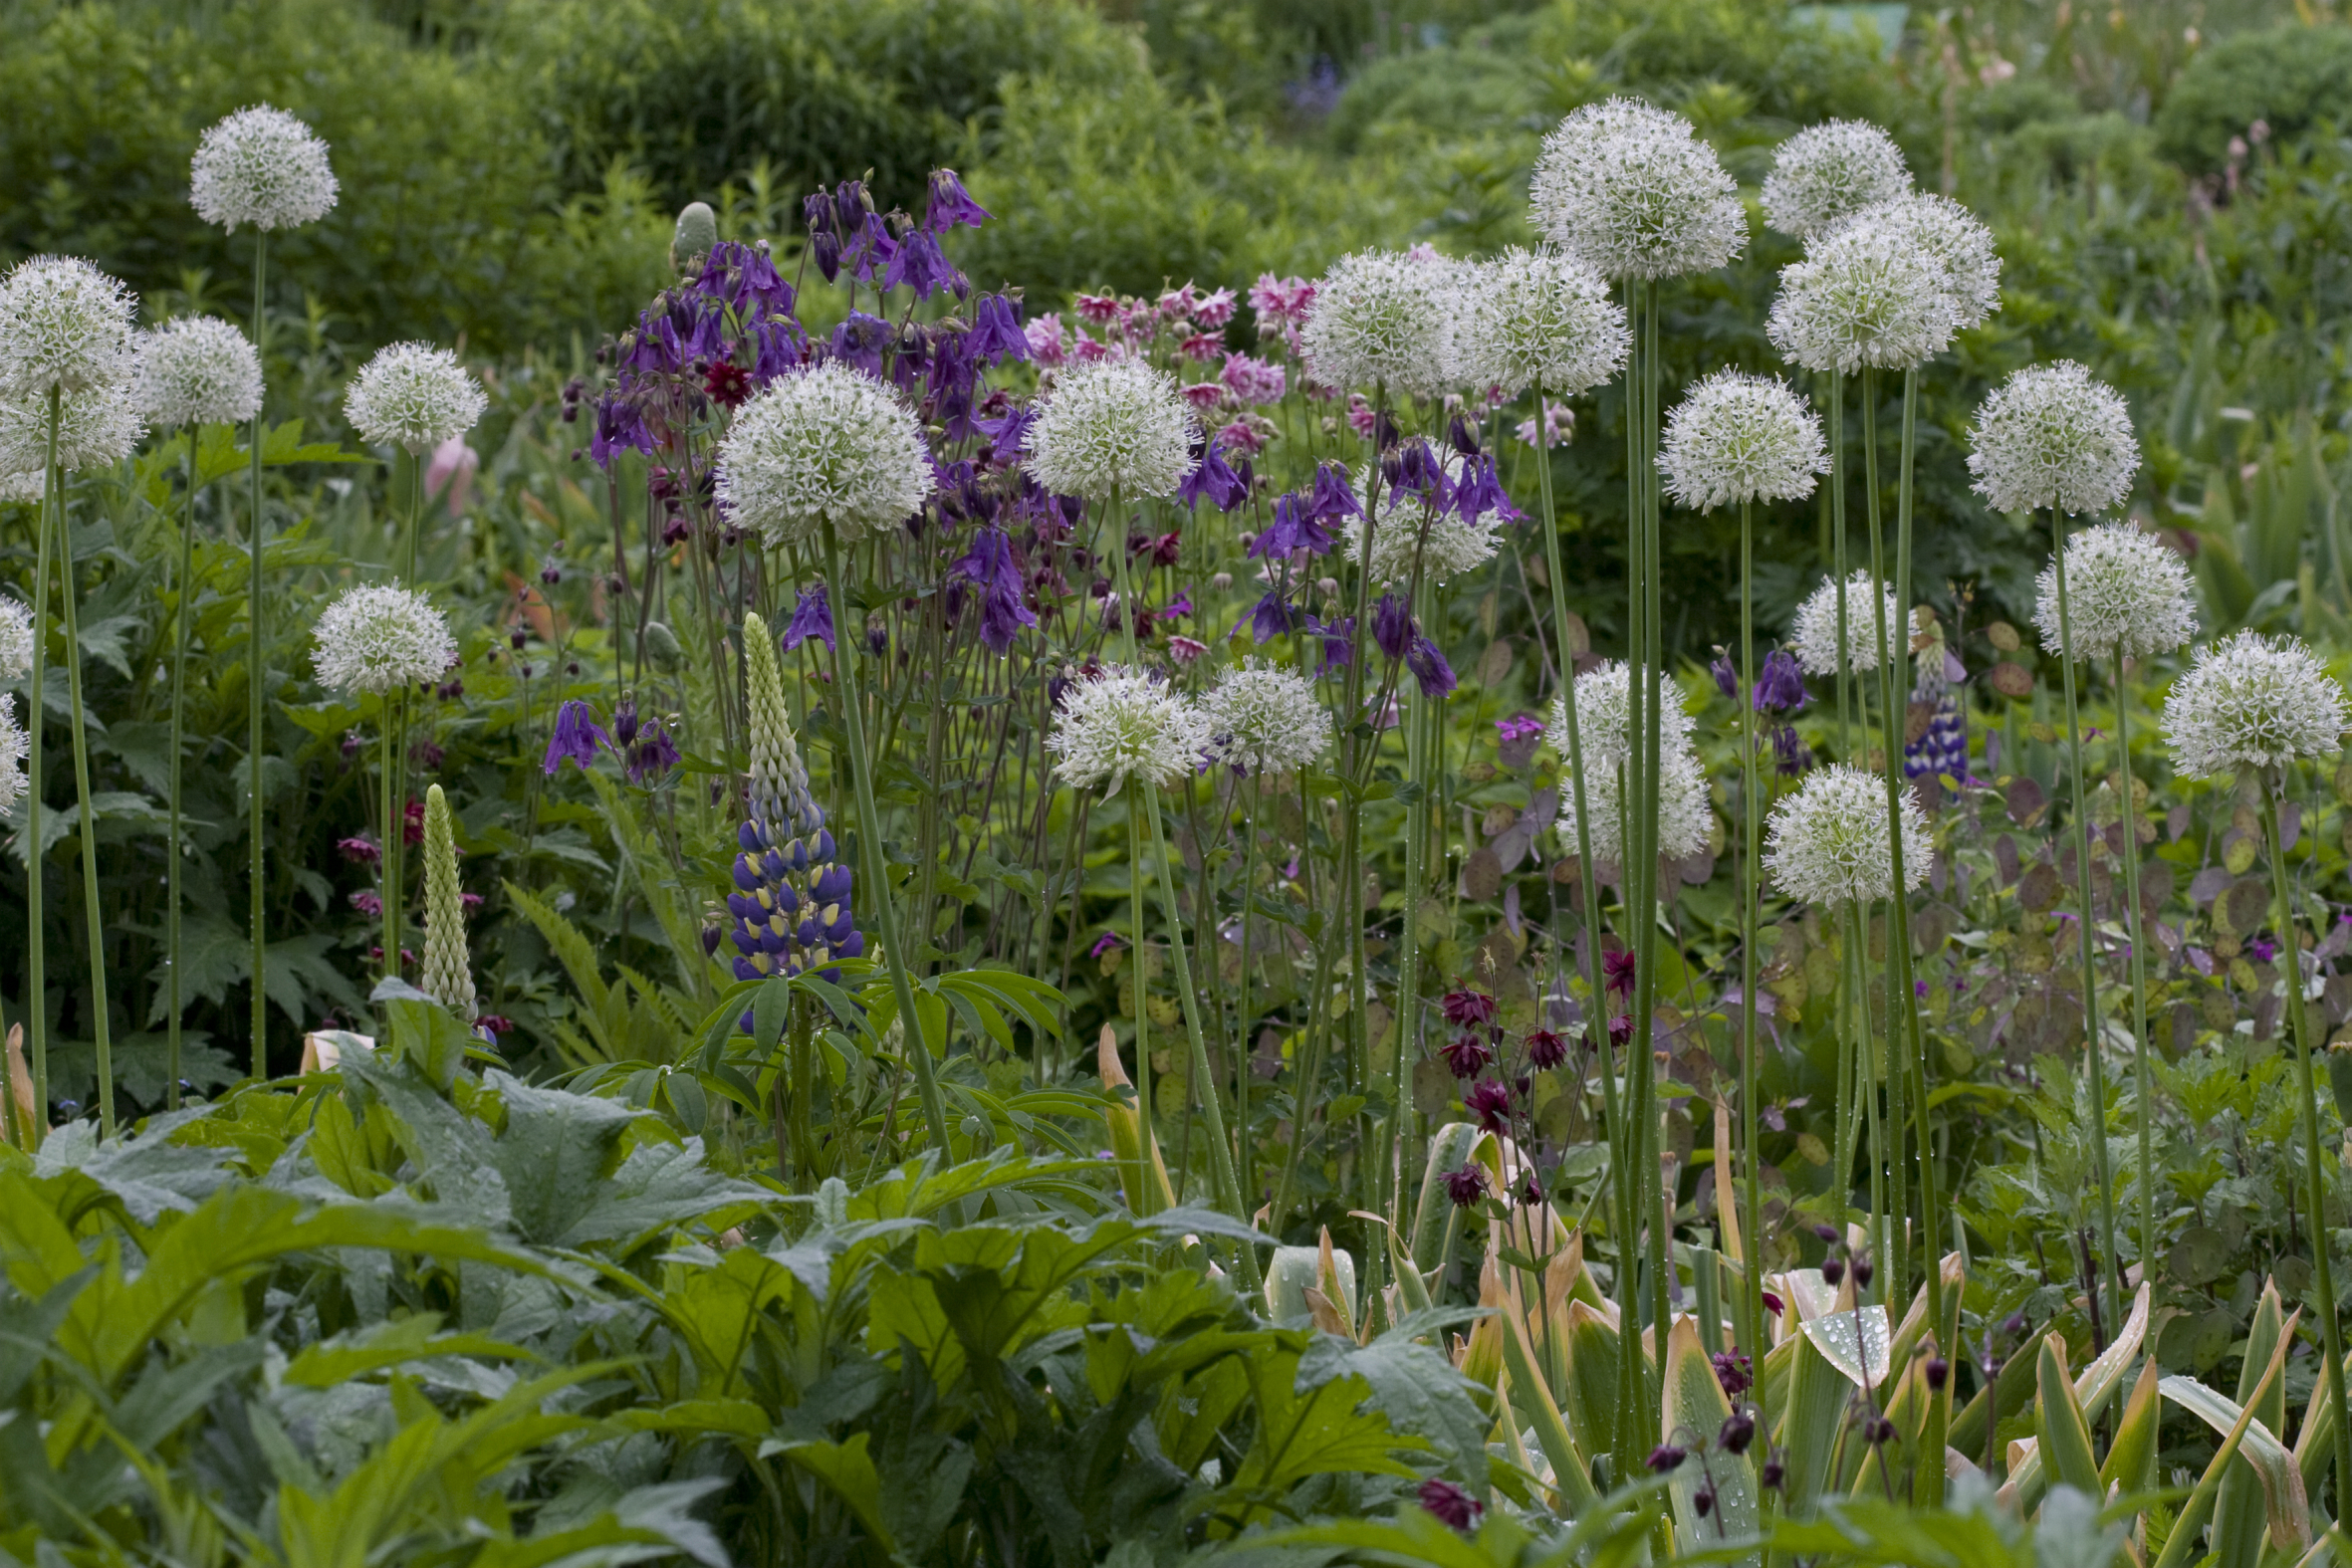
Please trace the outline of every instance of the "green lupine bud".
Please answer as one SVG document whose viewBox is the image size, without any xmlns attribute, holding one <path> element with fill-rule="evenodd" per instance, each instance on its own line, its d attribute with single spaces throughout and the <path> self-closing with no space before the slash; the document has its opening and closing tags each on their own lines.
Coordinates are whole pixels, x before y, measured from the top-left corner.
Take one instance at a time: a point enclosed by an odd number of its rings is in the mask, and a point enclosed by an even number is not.
<svg viewBox="0 0 2352 1568">
<path fill-rule="evenodd" d="M 425 805 L 423 856 L 425 892 L 422 987 L 461 1019 L 472 1021 L 478 1009 L 464 930 L 463 910 L 451 811 L 439 784 L 429 785 Z"/>
<path fill-rule="evenodd" d="M 719 241 L 715 213 L 707 203 L 696 201 L 686 205 L 679 213 L 672 245 L 672 265 L 682 273 L 699 267 Z"/>
<path fill-rule="evenodd" d="M 764 618 L 752 611 L 745 620 L 750 754 L 750 800 L 754 819 L 808 834 L 823 822 L 814 807 L 807 771 L 790 724 L 776 642 Z"/>
</svg>

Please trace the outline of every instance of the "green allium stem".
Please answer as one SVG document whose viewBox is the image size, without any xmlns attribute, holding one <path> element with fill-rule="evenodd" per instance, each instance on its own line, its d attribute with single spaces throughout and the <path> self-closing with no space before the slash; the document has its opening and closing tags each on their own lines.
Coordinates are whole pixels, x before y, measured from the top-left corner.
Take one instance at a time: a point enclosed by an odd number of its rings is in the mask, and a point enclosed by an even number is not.
<svg viewBox="0 0 2352 1568">
<path fill-rule="evenodd" d="M 1742 1000 L 1740 1045 L 1742 1119 L 1741 1148 L 1746 1172 L 1741 1201 L 1745 1273 L 1736 1322 L 1742 1345 L 1753 1358 L 1765 1351 L 1761 1311 L 1761 1188 L 1758 1117 L 1759 1071 L 1756 992 L 1759 984 L 1758 931 L 1760 916 L 1760 783 L 1754 652 L 1753 502 L 1743 501 L 1741 509 L 1741 711 L 1739 717 L 1741 745 L 1743 839 L 1739 890 L 1742 967 Z"/>
<path fill-rule="evenodd" d="M 46 956 L 44 901 L 44 745 L 51 560 L 50 493 L 58 487 L 61 475 L 56 460 L 63 406 L 53 398 L 44 473 L 44 497 L 36 515 L 36 581 L 33 611 L 34 636 L 27 719 L 29 776 L 26 793 L 25 856 L 27 865 L 28 977 L 25 1021 L 30 1042 L 35 1104 L 36 1137 L 46 1129 L 50 1104 L 47 1054 Z"/>
<path fill-rule="evenodd" d="M 267 1033 L 264 803 L 264 698 L 266 651 L 263 560 L 265 539 L 263 460 L 266 412 L 257 404 L 250 434 L 250 507 L 248 545 L 250 567 L 248 610 L 249 639 L 247 676 L 249 891 L 251 1076 L 258 1081 L 267 1079 Z M 266 366 L 265 291 L 267 230 L 257 230 L 254 264 L 253 336 L 257 355 Z M 383 853 L 387 863 L 392 852 L 391 825 L 387 818 Z M 386 943 L 386 964 L 397 966 L 397 946 Z"/>
<path fill-rule="evenodd" d="M 105 913 L 100 900 L 96 830 L 97 815 L 91 784 L 78 623 L 78 590 L 61 473 L 53 466 L 49 477 L 57 499 L 56 512 L 71 723 L 70 730 L 76 777 L 98 1089 L 103 1136 L 114 1136 L 115 1119 L 110 1001 L 105 958 Z M 60 413 L 59 392 L 51 390 L 53 429 Z"/>
<path fill-rule="evenodd" d="M 2136 805 L 2130 746 L 2125 660 L 2119 643 L 2112 655 L 2122 812 L 2125 829 L 2125 921 L 2129 950 L 2129 973 L 2134 1025 L 2135 1120 L 2138 1143 L 2138 1194 L 2142 1225 L 2137 1248 L 2145 1276 L 2156 1252 L 2156 1170 L 2153 1151 L 2154 1096 L 2143 922 L 2140 900 L 2140 814 Z"/>
<path fill-rule="evenodd" d="M 182 1060 L 183 964 L 182 923 L 184 842 L 182 782 L 186 669 L 192 613 L 192 576 L 199 426 L 188 428 L 188 455 L 179 559 L 175 583 L 177 594 L 168 763 L 168 849 L 166 921 L 167 1110 L 179 1109 Z"/>
</svg>

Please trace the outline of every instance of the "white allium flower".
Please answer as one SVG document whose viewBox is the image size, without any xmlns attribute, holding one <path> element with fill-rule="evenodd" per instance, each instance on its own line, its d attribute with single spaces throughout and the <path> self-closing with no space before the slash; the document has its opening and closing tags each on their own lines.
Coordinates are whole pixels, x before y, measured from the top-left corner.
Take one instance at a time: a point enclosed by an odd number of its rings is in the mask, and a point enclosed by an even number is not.
<svg viewBox="0 0 2352 1568">
<path fill-rule="evenodd" d="M 251 420 L 261 407 L 264 387 L 262 366 L 253 344 L 238 328 L 215 317 L 176 318 L 139 336 L 131 392 L 134 407 L 150 426 L 166 429 L 205 424 L 240 424 Z"/>
<path fill-rule="evenodd" d="M 1891 231 L 1858 222 L 1844 225 L 1807 242 L 1804 258 L 1782 270 L 1780 291 L 1769 312 L 1766 335 L 1787 359 L 1809 370 L 1852 373 L 1864 367 L 1909 369 L 1949 345 L 1954 330 L 1953 308 L 1943 267 L 1909 239 Z"/>
<path fill-rule="evenodd" d="M 2001 264 L 1992 231 L 1964 205 L 1941 194 L 1913 193 L 1863 209 L 1846 221 L 1885 230 L 1924 251 L 1942 270 L 1956 330 L 1974 329 L 1999 308 L 1999 280 Z"/>
<path fill-rule="evenodd" d="M 1318 282 L 1301 332 L 1301 347 L 1308 373 L 1320 384 L 1337 390 L 1383 386 L 1392 394 L 1438 396 L 1451 387 L 1452 319 L 1456 311 L 1457 264 L 1443 258 L 1425 259 L 1397 252 L 1365 251 L 1341 257 Z"/>
<path fill-rule="evenodd" d="M 716 487 L 721 509 L 740 526 L 757 531 L 771 548 L 814 539 L 828 522 L 844 541 L 893 530 L 920 508 L 935 486 L 923 437 L 914 415 L 895 391 L 877 378 L 838 360 L 781 375 L 739 409 L 719 446 Z"/>
<path fill-rule="evenodd" d="M 2139 446 L 2124 397 L 2073 360 L 2019 369 L 1981 404 L 1968 466 L 1977 479 L 1974 488 L 1999 513 L 2020 513 L 2047 507 L 2070 514 L 2103 511 L 2126 496 L 2140 460 Z"/>
<path fill-rule="evenodd" d="M 1894 895 L 1893 856 L 1885 779 L 1844 765 L 1810 770 L 1796 790 L 1772 806 L 1763 858 L 1774 885 L 1790 896 L 1819 907 L 1886 899 Z M 1928 875 L 1931 852 L 1925 821 L 1913 792 L 1906 788 L 1897 792 L 1904 865 L 1904 892 L 1919 885 Z"/>
<path fill-rule="evenodd" d="M 1912 185 L 1902 151 L 1883 128 L 1865 121 L 1834 119 L 1800 130 L 1781 143 L 1761 191 L 1765 220 L 1777 231 L 1799 238 L 1811 237 L 1860 209 L 1905 195 Z"/>
<path fill-rule="evenodd" d="M 1658 850 L 1661 859 L 1680 860 L 1706 847 L 1713 822 L 1705 777 L 1695 757 L 1687 748 L 1662 752 L 1659 784 Z M 1625 834 L 1632 828 L 1629 805 L 1623 800 L 1619 773 L 1614 767 L 1603 772 L 1588 760 L 1585 795 L 1591 818 L 1589 848 L 1595 860 L 1623 868 L 1626 859 Z M 1562 786 L 1558 837 L 1567 854 L 1577 854 L 1575 790 L 1570 783 Z"/>
<path fill-rule="evenodd" d="M 1306 678 L 1253 658 L 1248 663 L 1227 673 L 1200 701 L 1200 717 L 1206 733 L 1208 755 L 1214 762 L 1239 768 L 1254 776 L 1280 775 L 1311 766 L 1329 750 L 1335 734 L 1331 719 Z"/>
<path fill-rule="evenodd" d="M 32 505 L 42 501 L 45 490 L 45 475 L 37 470 L 32 471 L 0 473 L 0 504 Z"/>
<path fill-rule="evenodd" d="M 16 598 L 0 597 L 0 680 L 13 681 L 29 673 L 33 663 L 35 630 L 29 606 Z"/>
<path fill-rule="evenodd" d="M 335 206 L 340 188 L 330 165 L 328 144 L 297 116 L 264 104 L 239 110 L 208 128 L 200 139 L 191 164 L 191 204 L 203 220 L 232 232 L 242 224 L 266 231 L 316 222 Z"/>
<path fill-rule="evenodd" d="M 16 698 L 12 695 L 0 697 L 0 815 L 13 816 L 25 793 L 29 780 L 23 766 L 28 747 L 28 734 L 18 720 Z"/>
<path fill-rule="evenodd" d="M 446 619 L 423 594 L 393 584 L 353 586 L 331 603 L 314 624 L 314 668 L 321 683 L 348 695 L 388 693 L 410 685 L 438 680 L 457 659 L 458 650 Z"/>
<path fill-rule="evenodd" d="M 137 299 L 118 280 L 80 258 L 43 255 L 22 262 L 0 280 L 0 394 L 20 398 L 44 397 L 54 388 L 68 395 L 122 384 L 133 366 L 132 327 Z"/>
<path fill-rule="evenodd" d="M 1537 231 L 1611 278 L 1662 279 L 1721 267 L 1740 255 L 1747 238 L 1746 211 L 1711 145 L 1697 138 L 1688 119 L 1620 97 L 1574 111 L 1547 136 L 1532 176 L 1531 215 Z"/>
<path fill-rule="evenodd" d="M 1624 363 L 1631 345 L 1625 311 L 1611 298 L 1606 282 L 1584 260 L 1553 249 L 1531 251 L 1516 248 L 1473 268 L 1464 280 L 1454 327 L 1455 380 L 1473 388 L 1499 387 L 1508 397 L 1535 386 L 1551 397 L 1570 397 L 1611 378 Z"/>
<path fill-rule="evenodd" d="M 419 341 L 402 341 L 384 347 L 362 366 L 346 393 L 345 412 L 363 440 L 374 445 L 399 446 L 415 457 L 472 428 L 487 407 L 487 397 L 480 383 L 449 350 Z"/>
<path fill-rule="evenodd" d="M 1198 427 L 1173 378 L 1139 357 L 1070 365 L 1058 371 L 1025 436 L 1028 472 L 1049 492 L 1107 502 L 1115 491 L 1127 500 L 1173 495 L 1193 465 L 1192 446 Z"/>
<path fill-rule="evenodd" d="M 2193 639 L 2199 627 L 2194 584 L 2185 560 L 2157 538 L 2128 524 L 2109 523 L 2076 534 L 2064 544 L 2067 574 L 2067 627 L 2076 657 L 2103 661 L 2117 653 L 2136 660 L 2178 648 Z M 2054 655 L 2062 649 L 2055 562 L 2039 573 L 2035 621 L 2043 648 Z"/>
<path fill-rule="evenodd" d="M 1681 507 L 1703 511 L 1737 502 L 1799 500 L 1813 493 L 1817 476 L 1830 471 L 1820 421 L 1810 404 L 1779 378 L 1723 369 L 1695 383 L 1669 413 L 1657 462 L 1668 492 Z"/>
<path fill-rule="evenodd" d="M 1374 584 L 1399 585 L 1412 583 L 1417 564 L 1421 581 L 1435 585 L 1446 582 L 1493 559 L 1498 549 L 1499 518 L 1493 510 L 1482 514 L 1476 523 L 1465 522 L 1455 510 L 1434 511 L 1415 493 L 1401 490 L 1382 479 L 1369 562 L 1364 560 L 1364 518 L 1350 515 L 1343 524 L 1347 560 L 1367 571 Z M 1357 469 L 1353 485 L 1359 509 L 1370 514 L 1372 471 L 1368 466 Z M 1460 482 L 1466 460 L 1449 447 L 1443 462 L 1449 482 Z"/>
<path fill-rule="evenodd" d="M 2300 758 L 2325 756 L 2339 750 L 2352 710 L 2343 689 L 2301 640 L 2243 631 L 2200 649 L 2191 670 L 2174 683 L 2167 698 L 2162 721 L 2177 773 L 2194 778 L 2228 777 L 2245 770 L 2278 770 Z"/>
<path fill-rule="evenodd" d="M 1837 582 L 1825 577 L 1819 586 L 1800 603 L 1792 624 L 1789 644 L 1805 674 L 1835 675 L 1840 667 L 1839 615 L 1841 596 Z M 1871 574 L 1867 568 L 1857 568 L 1847 580 L 1843 596 L 1848 644 L 1845 661 L 1849 673 L 1860 674 L 1876 670 L 1880 662 L 1880 638 L 1871 613 Z M 1898 638 L 1907 635 L 1892 583 L 1880 585 L 1887 649 L 1892 654 Z"/>
<path fill-rule="evenodd" d="M 1107 794 L 1132 778 L 1156 788 L 1193 774 L 1209 741 L 1200 711 L 1166 683 L 1128 666 L 1115 666 L 1068 686 L 1059 700 L 1046 747 L 1060 756 L 1058 772 L 1063 781 L 1080 789 L 1101 785 Z"/>
<path fill-rule="evenodd" d="M 1631 669 L 1626 662 L 1611 660 L 1576 676 L 1577 746 L 1588 775 L 1608 774 L 1630 759 Z M 1657 671 L 1656 709 L 1660 716 L 1660 751 L 1663 758 L 1691 751 L 1694 721 L 1687 708 L 1683 692 L 1668 671 Z M 1547 737 L 1562 761 L 1570 759 L 1565 700 L 1556 696 L 1551 704 Z"/>
<path fill-rule="evenodd" d="M 60 398 L 57 455 L 60 467 L 71 473 L 111 468 L 133 451 L 144 429 L 133 407 L 127 386 L 117 383 L 65 394 Z M 41 496 L 40 476 L 49 461 L 50 409 L 46 394 L 27 398 L 0 398 L 0 473 L 33 476 L 32 483 L 18 499 L 37 500 Z"/>
</svg>

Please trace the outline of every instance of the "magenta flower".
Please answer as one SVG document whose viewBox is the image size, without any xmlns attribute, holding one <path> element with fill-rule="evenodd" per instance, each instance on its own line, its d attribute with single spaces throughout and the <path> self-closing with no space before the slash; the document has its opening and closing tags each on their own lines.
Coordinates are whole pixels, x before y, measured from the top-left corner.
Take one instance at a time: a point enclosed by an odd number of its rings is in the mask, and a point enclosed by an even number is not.
<svg viewBox="0 0 2352 1568">
<path fill-rule="evenodd" d="M 1128 944 L 1117 933 L 1105 930 L 1097 939 L 1088 950 L 1089 957 L 1098 959 L 1107 952 L 1125 948 Z"/>
<path fill-rule="evenodd" d="M 1423 1481 L 1417 1491 L 1421 1507 L 1452 1529 L 1467 1531 L 1475 1525 L 1484 1511 L 1482 1505 L 1460 1486 L 1441 1477 L 1433 1477 Z"/>
<path fill-rule="evenodd" d="M 1488 1191 L 1486 1173 L 1483 1167 L 1474 1164 L 1459 1170 L 1445 1173 L 1441 1178 L 1450 1200 L 1459 1208 L 1468 1208 L 1476 1204 Z"/>
<path fill-rule="evenodd" d="M 383 910 L 380 896 L 373 890 L 361 890 L 350 894 L 349 901 L 352 907 L 360 914 L 370 920 L 380 919 Z"/>
<path fill-rule="evenodd" d="M 1504 1085 L 1491 1079 L 1482 1079 L 1472 1085 L 1462 1099 L 1467 1113 L 1489 1131 L 1500 1134 L 1508 1130 L 1511 1118 L 1510 1095 Z"/>
<path fill-rule="evenodd" d="M 1631 950 L 1619 948 L 1605 951 L 1603 955 L 1603 971 L 1606 989 L 1610 992 L 1629 995 L 1634 987 L 1637 958 Z"/>
<path fill-rule="evenodd" d="M 1568 1051 L 1567 1041 L 1563 1036 L 1551 1030 L 1539 1028 L 1527 1036 L 1526 1045 L 1529 1065 L 1539 1070 L 1554 1069 L 1565 1061 Z"/>
<path fill-rule="evenodd" d="M 1538 739 L 1544 732 L 1542 722 L 1523 713 L 1512 717 L 1495 721 L 1501 741 L 1505 743 L 1514 743 Z"/>
<path fill-rule="evenodd" d="M 1181 389 L 1180 394 L 1188 404 L 1197 411 L 1207 413 L 1215 411 L 1223 402 L 1227 391 L 1221 383 L 1211 381 L 1186 384 Z"/>
<path fill-rule="evenodd" d="M 347 861 L 371 867 L 380 863 L 381 854 L 380 847 L 371 839 L 361 836 L 340 838 L 337 843 L 337 849 Z"/>
<path fill-rule="evenodd" d="M 1258 405 L 1279 402 L 1287 393 L 1287 372 L 1284 366 L 1236 352 L 1228 356 L 1220 372 L 1220 380 L 1243 403 Z"/>
<path fill-rule="evenodd" d="M 1496 1000 L 1491 996 L 1467 989 L 1447 993 L 1442 999 L 1441 1010 L 1450 1023 L 1465 1027 L 1493 1022 L 1498 1010 Z"/>
<path fill-rule="evenodd" d="M 1074 310 L 1080 320 L 1095 327 L 1109 326 L 1120 322 L 1123 314 L 1118 300 L 1113 296 L 1093 296 L 1081 294 L 1075 297 Z"/>
<path fill-rule="evenodd" d="M 1220 331 L 1230 323 L 1236 313 L 1236 296 L 1231 288 L 1220 288 L 1212 293 L 1198 298 L 1189 308 L 1190 319 L 1199 326 L 1212 331 Z"/>
<path fill-rule="evenodd" d="M 1031 357 L 1042 367 L 1058 367 L 1066 361 L 1066 341 L 1064 330 L 1058 314 L 1046 314 L 1028 323 L 1024 331 Z"/>
<path fill-rule="evenodd" d="M 1493 1059 L 1493 1053 L 1486 1040 L 1475 1032 L 1464 1032 L 1457 1035 L 1441 1048 L 1440 1053 L 1453 1076 L 1460 1080 L 1476 1077 Z"/>
</svg>

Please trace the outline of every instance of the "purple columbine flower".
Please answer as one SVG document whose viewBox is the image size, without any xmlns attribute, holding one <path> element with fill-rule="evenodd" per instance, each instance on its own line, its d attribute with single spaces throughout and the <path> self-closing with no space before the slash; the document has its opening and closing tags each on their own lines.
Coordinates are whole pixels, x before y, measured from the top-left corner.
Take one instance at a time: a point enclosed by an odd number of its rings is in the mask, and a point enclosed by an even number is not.
<svg viewBox="0 0 2352 1568">
<path fill-rule="evenodd" d="M 1008 653 L 1022 627 L 1036 627 L 1039 620 L 1024 602 L 1024 578 L 1013 552 L 1009 536 L 1000 528 L 984 527 L 976 531 L 969 553 L 951 564 L 950 570 L 971 579 L 982 588 L 982 606 L 979 633 L 984 644 L 1000 656 Z"/>
<path fill-rule="evenodd" d="M 812 636 L 822 639 L 828 651 L 837 651 L 835 630 L 825 584 L 821 582 L 799 594 L 795 610 L 782 640 L 784 651 L 794 651 Z"/>
<path fill-rule="evenodd" d="M 1441 698 L 1455 690 L 1458 683 L 1455 675 L 1437 644 L 1425 635 L 1415 635 L 1405 653 L 1404 663 L 1415 677 L 1424 698 Z"/>
<path fill-rule="evenodd" d="M 590 458 L 601 468 L 608 468 L 615 457 L 625 450 L 635 450 L 648 456 L 653 452 L 655 443 L 644 421 L 642 409 L 628 391 L 617 388 L 596 399 L 589 449 Z"/>
<path fill-rule="evenodd" d="M 788 318 L 779 317 L 754 325 L 749 337 L 755 348 L 751 377 L 754 383 L 763 386 L 780 375 L 804 363 L 807 357 L 806 336 L 797 323 Z"/>
<path fill-rule="evenodd" d="M 584 700 L 568 700 L 561 705 L 545 758 L 545 773 L 554 776 L 567 758 L 585 771 L 595 761 L 599 748 L 611 749 L 611 738 L 594 717 L 592 711 Z"/>
<path fill-rule="evenodd" d="M 1037 416 L 1034 407 L 1023 406 L 1010 409 L 999 418 L 978 418 L 973 421 L 975 428 L 992 438 L 991 456 L 999 463 L 1012 463 L 1022 459 L 1027 431 Z"/>
<path fill-rule="evenodd" d="M 1463 480 L 1455 490 L 1454 501 L 1457 512 L 1465 523 L 1474 524 L 1489 511 L 1494 512 L 1500 523 L 1516 523 L 1523 517 L 1512 504 L 1498 476 L 1492 457 L 1481 457 L 1466 460 Z"/>
<path fill-rule="evenodd" d="M 627 748 L 624 757 L 624 770 L 630 784 L 640 785 L 658 782 L 682 760 L 659 720 L 652 720 L 644 725 L 635 744 Z"/>
<path fill-rule="evenodd" d="M 973 327 L 969 335 L 969 345 L 973 356 L 1000 363 L 1007 359 L 1026 359 L 1030 357 L 1030 349 L 1024 326 L 1022 302 L 1010 296 L 994 294 L 979 296 L 974 305 Z"/>
<path fill-rule="evenodd" d="M 1800 666 L 1794 655 L 1785 649 L 1774 649 L 1767 656 L 1757 680 L 1754 701 L 1755 711 L 1771 716 L 1778 716 L 1802 710 L 1808 699 Z"/>
<path fill-rule="evenodd" d="M 1792 778 L 1802 773 L 1811 765 L 1811 755 L 1793 726 L 1782 725 L 1774 729 L 1771 736 L 1776 768 L 1781 776 Z"/>
<path fill-rule="evenodd" d="M 1246 498 L 1247 489 L 1224 459 L 1215 436 L 1210 436 L 1204 443 L 1195 466 L 1180 484 L 1176 493 L 1176 502 L 1197 509 L 1198 502 L 1205 497 L 1222 513 L 1229 513 Z"/>
<path fill-rule="evenodd" d="M 1254 640 L 1262 644 L 1295 629 L 1299 618 L 1278 588 L 1272 588 L 1264 595 L 1254 608 L 1248 620 L 1236 625 L 1234 634 L 1238 635 L 1242 624 L 1250 625 Z"/>
<path fill-rule="evenodd" d="M 1710 663 L 1709 670 L 1720 693 L 1725 697 L 1736 701 L 1739 694 L 1739 677 L 1729 653 L 1719 649 L 1717 658 Z"/>
<path fill-rule="evenodd" d="M 1408 643 L 1417 629 L 1404 601 L 1392 593 L 1384 593 L 1373 609 L 1373 634 L 1375 642 L 1385 657 L 1393 660 L 1403 657 Z"/>
<path fill-rule="evenodd" d="M 881 374 L 881 354 L 885 345 L 891 342 L 894 335 L 889 323 L 860 312 L 851 312 L 835 330 L 830 340 L 831 355 L 878 378 Z"/>
<path fill-rule="evenodd" d="M 954 169 L 940 168 L 931 172 L 924 227 L 936 235 L 944 235 L 958 223 L 978 229 L 992 215 L 971 197 Z"/>
<path fill-rule="evenodd" d="M 903 283 L 912 288 L 917 300 L 926 300 L 941 289 L 950 289 L 962 296 L 970 287 L 961 273 L 947 262 L 934 232 L 927 228 L 917 228 L 908 233 L 897 245 L 882 275 L 879 286 L 885 292 Z"/>
<path fill-rule="evenodd" d="M 1318 670 L 1318 675 L 1328 675 L 1351 664 L 1355 619 L 1351 616 L 1325 623 L 1309 615 L 1306 628 L 1309 634 L 1319 639 L 1322 645 L 1322 660 Z"/>
<path fill-rule="evenodd" d="M 625 749 L 634 743 L 640 728 L 633 694 L 624 694 L 616 706 L 612 729 L 613 738 L 618 747 Z"/>
<path fill-rule="evenodd" d="M 1330 523 L 1346 517 L 1362 517 L 1362 510 L 1344 467 L 1336 462 L 1327 462 L 1317 466 L 1308 513 L 1319 522 Z"/>
</svg>

